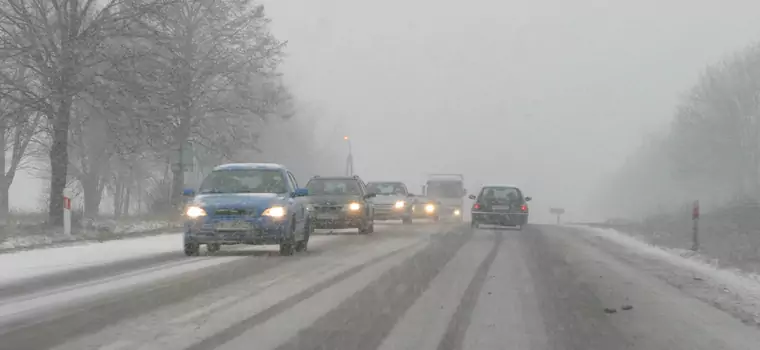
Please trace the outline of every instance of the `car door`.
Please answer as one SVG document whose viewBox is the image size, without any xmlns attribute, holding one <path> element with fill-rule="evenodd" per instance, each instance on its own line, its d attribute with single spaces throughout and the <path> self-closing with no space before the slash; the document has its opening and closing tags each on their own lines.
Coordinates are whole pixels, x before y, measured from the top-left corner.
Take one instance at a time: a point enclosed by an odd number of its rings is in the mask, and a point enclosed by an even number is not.
<svg viewBox="0 0 760 350">
<path fill-rule="evenodd" d="M 303 233 L 305 230 L 305 221 L 306 216 L 305 211 L 305 197 L 291 197 L 290 199 L 291 207 L 295 214 L 296 220 L 296 231 L 299 233 Z M 287 171 L 287 176 L 291 185 L 292 192 L 299 188 L 297 181 L 294 175 L 289 171 Z"/>
<path fill-rule="evenodd" d="M 374 212 L 374 208 L 372 202 L 373 202 L 371 199 L 363 197 L 365 196 L 369 193 L 365 184 L 360 178 L 358 181 L 359 186 L 360 186 L 363 204 L 366 209 L 366 213 L 371 220 L 373 217 Z"/>
</svg>

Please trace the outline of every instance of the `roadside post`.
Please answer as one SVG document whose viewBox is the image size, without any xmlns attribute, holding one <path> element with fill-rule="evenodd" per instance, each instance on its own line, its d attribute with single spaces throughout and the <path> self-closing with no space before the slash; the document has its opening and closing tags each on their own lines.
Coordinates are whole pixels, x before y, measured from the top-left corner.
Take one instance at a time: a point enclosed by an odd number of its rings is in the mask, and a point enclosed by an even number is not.
<svg viewBox="0 0 760 350">
<path fill-rule="evenodd" d="M 698 232 L 700 212 L 699 200 L 695 200 L 693 203 L 692 214 L 693 227 L 692 234 L 692 251 L 698 251 L 700 247 L 699 240 L 699 236 Z"/>
<path fill-rule="evenodd" d="M 559 225 L 561 220 L 560 219 L 561 215 L 565 213 L 565 212 L 564 208 L 550 208 L 550 213 L 554 215 L 556 215 L 556 221 L 557 225 Z"/>
<path fill-rule="evenodd" d="M 63 215 L 64 235 L 71 235 L 71 198 L 73 197 L 73 193 L 71 189 L 65 188 L 63 192 Z"/>
</svg>

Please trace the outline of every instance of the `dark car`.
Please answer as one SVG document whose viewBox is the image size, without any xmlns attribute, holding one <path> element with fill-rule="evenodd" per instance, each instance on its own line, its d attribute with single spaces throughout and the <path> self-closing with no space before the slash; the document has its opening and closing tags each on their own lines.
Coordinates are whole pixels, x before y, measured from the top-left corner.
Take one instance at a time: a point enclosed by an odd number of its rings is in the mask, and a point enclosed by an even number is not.
<svg viewBox="0 0 760 350">
<path fill-rule="evenodd" d="M 440 201 L 419 195 L 414 195 L 412 203 L 412 213 L 414 218 L 426 218 L 431 219 L 436 222 L 440 220 L 440 214 L 442 207 L 442 205 Z"/>
<path fill-rule="evenodd" d="M 295 178 L 289 170 L 278 164 L 252 163 L 236 163 L 217 166 L 204 180 L 198 190 L 186 189 L 184 193 L 189 199 L 185 209 L 184 253 L 189 256 L 198 255 L 200 245 L 205 244 L 209 252 L 218 251 L 222 245 L 242 244 L 259 245 L 279 244 L 281 255 L 292 255 L 296 251 L 306 251 L 311 231 L 311 227 L 305 212 L 306 200 L 302 198 L 307 193 L 306 189 L 299 188 Z"/>
<path fill-rule="evenodd" d="M 487 185 L 482 188 L 477 196 L 471 195 L 468 197 L 476 201 L 473 205 L 471 210 L 472 216 L 471 226 L 476 229 L 481 224 L 486 224 L 504 226 L 514 226 L 521 230 L 528 222 L 529 214 L 529 209 L 526 203 L 531 200 L 531 197 L 524 197 L 523 193 L 517 186 L 505 185 Z"/>
<path fill-rule="evenodd" d="M 316 176 L 308 180 L 307 186 L 311 221 L 317 229 L 334 229 L 357 228 L 360 233 L 368 234 L 374 232 L 374 209 L 369 199 L 375 197 L 373 193 L 368 192 L 364 183 L 358 176 L 344 176 L 324 177 Z"/>
</svg>

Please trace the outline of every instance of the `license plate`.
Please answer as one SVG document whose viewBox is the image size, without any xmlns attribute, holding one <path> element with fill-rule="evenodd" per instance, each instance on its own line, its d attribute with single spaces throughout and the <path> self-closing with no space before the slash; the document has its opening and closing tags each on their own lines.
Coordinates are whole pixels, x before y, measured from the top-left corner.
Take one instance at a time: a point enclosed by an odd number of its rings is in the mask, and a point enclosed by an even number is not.
<svg viewBox="0 0 760 350">
<path fill-rule="evenodd" d="M 492 207 L 494 211 L 509 211 L 510 207 L 508 206 L 494 206 Z"/>
<path fill-rule="evenodd" d="M 324 220 L 336 220 L 340 217 L 336 214 L 330 213 L 321 213 L 317 214 L 317 219 Z"/>
<path fill-rule="evenodd" d="M 223 231 L 230 231 L 247 230 L 251 227 L 250 223 L 243 221 L 225 221 L 219 222 L 215 225 L 216 230 Z"/>
</svg>

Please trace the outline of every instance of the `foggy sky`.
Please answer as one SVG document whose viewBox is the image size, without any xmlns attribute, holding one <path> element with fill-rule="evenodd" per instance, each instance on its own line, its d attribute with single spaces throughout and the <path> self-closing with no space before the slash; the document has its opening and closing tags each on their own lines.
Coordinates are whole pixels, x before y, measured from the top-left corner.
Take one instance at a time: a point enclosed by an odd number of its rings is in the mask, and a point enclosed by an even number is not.
<svg viewBox="0 0 760 350">
<path fill-rule="evenodd" d="M 366 180 L 403 180 L 417 193 L 426 172 L 464 172 L 471 193 L 482 183 L 515 183 L 535 198 L 531 210 L 537 218 L 551 206 L 565 206 L 571 219 L 594 215 L 588 194 L 606 172 L 614 169 L 637 147 L 645 133 L 666 128 L 680 94 L 692 86 L 703 67 L 760 38 L 760 1 L 660 0 L 614 1 L 602 0 L 473 0 L 469 1 L 431 0 L 265 0 L 276 36 L 289 41 L 283 73 L 297 96 L 320 111 L 320 130 L 314 131 L 323 136 L 326 149 L 345 153 L 344 134 L 352 138 L 356 172 Z M 11 197 L 13 207 L 29 207 L 22 198 L 29 198 L 30 179 L 19 178 L 14 184 Z"/>
</svg>

